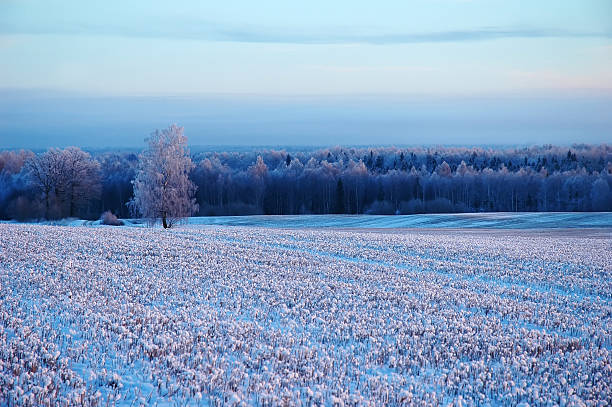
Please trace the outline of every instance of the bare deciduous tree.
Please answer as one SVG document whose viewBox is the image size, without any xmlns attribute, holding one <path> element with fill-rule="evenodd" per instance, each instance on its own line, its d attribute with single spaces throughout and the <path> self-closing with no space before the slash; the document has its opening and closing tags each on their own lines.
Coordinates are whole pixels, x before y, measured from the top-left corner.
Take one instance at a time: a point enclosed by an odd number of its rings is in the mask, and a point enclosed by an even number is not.
<svg viewBox="0 0 612 407">
<path fill-rule="evenodd" d="M 157 130 L 147 139 L 148 147 L 140 156 L 139 170 L 133 183 L 134 195 L 129 204 L 133 211 L 148 219 L 154 224 L 160 218 L 164 228 L 171 227 L 182 218 L 190 216 L 198 210 L 198 205 L 195 200 L 196 185 L 187 177 L 193 166 L 186 144 L 187 139 L 183 134 L 183 128 L 173 124 L 168 128 L 161 131 Z"/>
<path fill-rule="evenodd" d="M 61 175 L 63 171 L 61 156 L 61 150 L 52 148 L 46 152 L 32 157 L 27 161 L 26 166 L 32 180 L 34 187 L 40 190 L 45 204 L 45 218 L 49 218 L 52 194 L 55 193 L 61 179 Z"/>
<path fill-rule="evenodd" d="M 27 161 L 26 166 L 35 187 L 42 192 L 42 196 L 45 206 L 45 217 L 50 218 L 52 202 L 54 198 L 57 206 L 53 208 L 56 212 L 55 216 L 77 216 L 77 210 L 86 207 L 90 201 L 99 197 L 100 193 L 100 167 L 98 162 L 92 159 L 89 154 L 76 147 L 69 147 L 64 150 L 50 149 L 46 152 L 32 157 Z"/>
<path fill-rule="evenodd" d="M 70 217 L 76 216 L 77 210 L 87 205 L 88 201 L 99 198 L 101 192 L 100 175 L 100 164 L 92 159 L 89 153 L 87 153 L 76 147 L 68 147 L 62 152 L 63 168 L 63 196 L 68 205 L 68 212 Z"/>
</svg>

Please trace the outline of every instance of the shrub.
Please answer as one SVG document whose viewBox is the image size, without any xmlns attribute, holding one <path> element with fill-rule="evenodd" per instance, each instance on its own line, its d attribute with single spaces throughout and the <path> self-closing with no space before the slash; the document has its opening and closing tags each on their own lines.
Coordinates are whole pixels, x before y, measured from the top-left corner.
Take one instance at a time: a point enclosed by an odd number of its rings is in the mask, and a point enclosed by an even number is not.
<svg viewBox="0 0 612 407">
<path fill-rule="evenodd" d="M 451 201 L 445 198 L 438 198 L 431 201 L 426 201 L 425 204 L 427 213 L 452 213 L 456 212 L 454 206 Z"/>
<path fill-rule="evenodd" d="M 116 226 L 120 226 L 124 225 L 124 222 L 120 220 L 110 211 L 105 211 L 101 216 L 101 223 L 105 225 Z"/>
<path fill-rule="evenodd" d="M 366 212 L 366 213 L 370 214 L 381 215 L 392 215 L 396 214 L 396 210 L 391 202 L 387 201 L 374 201 L 370 206 Z"/>
<path fill-rule="evenodd" d="M 413 199 L 409 201 L 402 201 L 400 204 L 400 210 L 401 214 L 414 214 L 423 213 L 425 210 L 423 203 L 420 199 Z"/>
</svg>

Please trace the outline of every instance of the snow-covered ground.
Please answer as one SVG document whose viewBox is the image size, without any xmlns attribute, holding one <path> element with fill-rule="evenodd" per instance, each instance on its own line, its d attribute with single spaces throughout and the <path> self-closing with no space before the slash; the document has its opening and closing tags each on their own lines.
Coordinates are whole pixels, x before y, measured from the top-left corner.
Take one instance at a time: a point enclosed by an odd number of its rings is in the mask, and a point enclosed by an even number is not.
<svg viewBox="0 0 612 407">
<path fill-rule="evenodd" d="M 297 215 L 275 216 L 240 216 L 218 217 L 196 217 L 188 219 L 190 224 L 245 226 L 288 228 L 490 228 L 499 229 L 503 228 L 518 229 L 563 228 L 590 228 L 601 227 L 612 228 L 612 212 L 573 213 L 563 212 L 561 213 L 479 213 L 445 214 L 391 215 Z"/>
<path fill-rule="evenodd" d="M 193 217 L 187 219 L 185 223 L 192 225 L 242 226 L 281 228 L 348 228 L 377 229 L 408 228 L 473 228 L 496 229 L 542 229 L 575 228 L 612 228 L 612 212 L 575 212 L 531 213 L 479 213 L 445 214 L 391 215 L 315 215 L 243 216 Z M 58 221 L 42 222 L 48 224 L 66 226 L 99 226 L 101 221 L 88 221 L 76 219 L 66 219 Z M 144 226 L 143 220 L 135 219 L 123 220 L 127 226 Z"/>
<path fill-rule="evenodd" d="M 70 227 L 0 223 L 0 405 L 300 405 L 435 405 L 453 402 L 457 405 L 611 405 L 612 397 L 612 239 L 609 231 L 580 229 L 578 234 L 552 230 L 546 233 L 499 231 L 421 230 L 370 232 L 357 230 L 198 226 L 184 226 L 170 230 L 156 228 Z"/>
</svg>

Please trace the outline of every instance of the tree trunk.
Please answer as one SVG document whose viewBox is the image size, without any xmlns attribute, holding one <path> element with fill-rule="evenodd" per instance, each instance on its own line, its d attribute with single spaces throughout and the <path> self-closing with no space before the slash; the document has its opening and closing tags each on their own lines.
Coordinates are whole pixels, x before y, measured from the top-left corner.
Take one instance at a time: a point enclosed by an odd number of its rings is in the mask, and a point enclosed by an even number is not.
<svg viewBox="0 0 612 407">
<path fill-rule="evenodd" d="M 166 217 L 166 213 L 164 212 L 162 216 L 162 220 L 163 228 L 166 229 L 168 228 Z"/>
<path fill-rule="evenodd" d="M 44 192 L 45 198 L 45 219 L 48 220 L 49 220 L 49 214 L 50 204 L 49 200 L 50 188 L 45 188 Z"/>
<path fill-rule="evenodd" d="M 70 199 L 70 205 L 69 210 L 70 208 L 70 212 L 69 216 L 71 217 L 74 217 L 75 212 L 74 197 L 74 188 L 75 187 L 71 186 Z"/>
</svg>

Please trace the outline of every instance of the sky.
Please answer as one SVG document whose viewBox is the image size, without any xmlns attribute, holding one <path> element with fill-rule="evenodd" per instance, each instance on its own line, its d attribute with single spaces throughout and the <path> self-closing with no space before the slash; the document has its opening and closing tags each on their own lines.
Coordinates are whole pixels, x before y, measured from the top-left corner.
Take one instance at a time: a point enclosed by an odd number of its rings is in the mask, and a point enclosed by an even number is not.
<svg viewBox="0 0 612 407">
<path fill-rule="evenodd" d="M 184 126 L 191 145 L 477 144 L 603 143 L 612 141 L 612 2 L 608 0 L 556 1 L 439 0 L 367 1 L 195 1 L 106 1 L 102 2 L 4 0 L 0 2 L 0 148 L 39 148 L 73 145 L 88 147 L 138 147 L 152 130 L 176 123 Z"/>
</svg>

